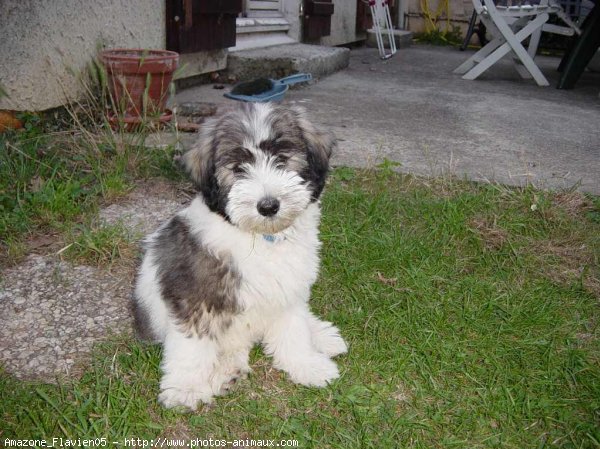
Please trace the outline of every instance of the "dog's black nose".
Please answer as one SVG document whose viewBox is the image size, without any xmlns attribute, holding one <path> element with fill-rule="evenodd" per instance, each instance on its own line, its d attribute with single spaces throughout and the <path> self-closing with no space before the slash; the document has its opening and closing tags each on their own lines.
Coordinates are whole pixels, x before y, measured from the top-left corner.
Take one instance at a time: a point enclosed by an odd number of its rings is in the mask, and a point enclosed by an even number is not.
<svg viewBox="0 0 600 449">
<path fill-rule="evenodd" d="M 276 214 L 280 208 L 280 204 L 278 200 L 272 197 L 267 197 L 260 200 L 257 205 L 257 209 L 260 214 L 266 217 L 272 216 Z"/>
</svg>

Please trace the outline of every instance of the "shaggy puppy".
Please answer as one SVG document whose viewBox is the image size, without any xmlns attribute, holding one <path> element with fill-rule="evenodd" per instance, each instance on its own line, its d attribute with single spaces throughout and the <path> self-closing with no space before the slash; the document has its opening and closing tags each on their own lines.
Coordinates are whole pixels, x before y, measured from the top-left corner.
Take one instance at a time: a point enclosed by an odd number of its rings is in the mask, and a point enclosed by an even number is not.
<svg viewBox="0 0 600 449">
<path fill-rule="evenodd" d="M 309 386 L 323 386 L 339 376 L 338 369 L 331 357 L 345 352 L 347 348 L 336 327 L 315 317 L 309 310 L 310 289 L 318 274 L 320 244 L 318 237 L 320 210 L 318 200 L 325 183 L 329 159 L 334 142 L 331 136 L 316 129 L 306 118 L 302 110 L 267 104 L 243 104 L 237 109 L 205 123 L 196 145 L 183 156 L 183 163 L 200 192 L 192 203 L 146 239 L 145 256 L 136 281 L 134 308 L 138 328 L 145 337 L 164 344 L 159 400 L 165 407 L 185 406 L 194 410 L 199 402 L 210 403 L 214 395 L 224 394 L 237 378 L 249 372 L 248 357 L 250 348 L 259 341 L 264 345 L 265 352 L 273 357 L 274 366 L 286 372 L 294 382 Z"/>
</svg>

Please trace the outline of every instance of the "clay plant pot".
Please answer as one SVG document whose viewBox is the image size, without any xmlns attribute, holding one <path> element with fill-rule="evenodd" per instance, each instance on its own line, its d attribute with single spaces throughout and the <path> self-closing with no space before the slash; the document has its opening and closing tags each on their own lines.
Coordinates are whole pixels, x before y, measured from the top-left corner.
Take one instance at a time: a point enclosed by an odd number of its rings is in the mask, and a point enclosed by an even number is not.
<svg viewBox="0 0 600 449">
<path fill-rule="evenodd" d="M 110 49 L 100 52 L 100 60 L 106 70 L 108 87 L 111 97 L 113 109 L 109 115 L 109 120 L 113 126 L 119 123 L 126 123 L 129 127 L 147 120 L 163 123 L 169 121 L 172 115 L 166 108 L 166 103 L 169 93 L 169 87 L 178 64 L 179 57 L 178 53 L 165 50 L 127 49 Z"/>
</svg>

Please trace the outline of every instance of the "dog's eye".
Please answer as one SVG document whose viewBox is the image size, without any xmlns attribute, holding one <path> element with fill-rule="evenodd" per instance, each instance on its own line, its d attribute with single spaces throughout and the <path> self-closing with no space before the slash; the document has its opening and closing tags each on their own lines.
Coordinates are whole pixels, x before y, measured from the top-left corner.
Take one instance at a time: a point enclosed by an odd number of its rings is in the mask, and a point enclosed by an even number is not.
<svg viewBox="0 0 600 449">
<path fill-rule="evenodd" d="M 237 163 L 233 165 L 231 169 L 236 174 L 240 174 L 245 172 L 244 168 L 242 163 Z"/>
<path fill-rule="evenodd" d="M 223 163 L 224 167 L 228 169 L 237 174 L 240 173 L 245 173 L 244 164 L 249 164 L 253 163 L 255 158 L 252 152 L 246 148 L 242 147 L 238 147 L 230 151 L 225 157 Z"/>
<path fill-rule="evenodd" d="M 252 152 L 246 148 L 242 147 L 239 147 L 232 151 L 231 156 L 232 160 L 234 160 L 239 163 L 243 163 L 246 162 L 250 163 L 254 161 L 254 156 Z"/>
<path fill-rule="evenodd" d="M 275 160 L 277 164 L 284 164 L 289 160 L 290 156 L 286 154 L 280 153 L 275 156 Z"/>
</svg>

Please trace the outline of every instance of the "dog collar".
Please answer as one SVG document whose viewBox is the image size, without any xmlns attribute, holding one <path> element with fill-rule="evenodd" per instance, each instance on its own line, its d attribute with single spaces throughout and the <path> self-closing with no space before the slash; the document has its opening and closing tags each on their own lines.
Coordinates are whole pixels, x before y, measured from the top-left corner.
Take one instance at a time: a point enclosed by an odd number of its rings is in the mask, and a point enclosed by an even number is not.
<svg viewBox="0 0 600 449">
<path fill-rule="evenodd" d="M 285 240 L 286 238 L 285 236 L 281 236 L 279 237 L 275 235 L 271 234 L 262 234 L 263 239 L 268 242 L 271 243 L 276 243 L 276 242 Z"/>
</svg>

